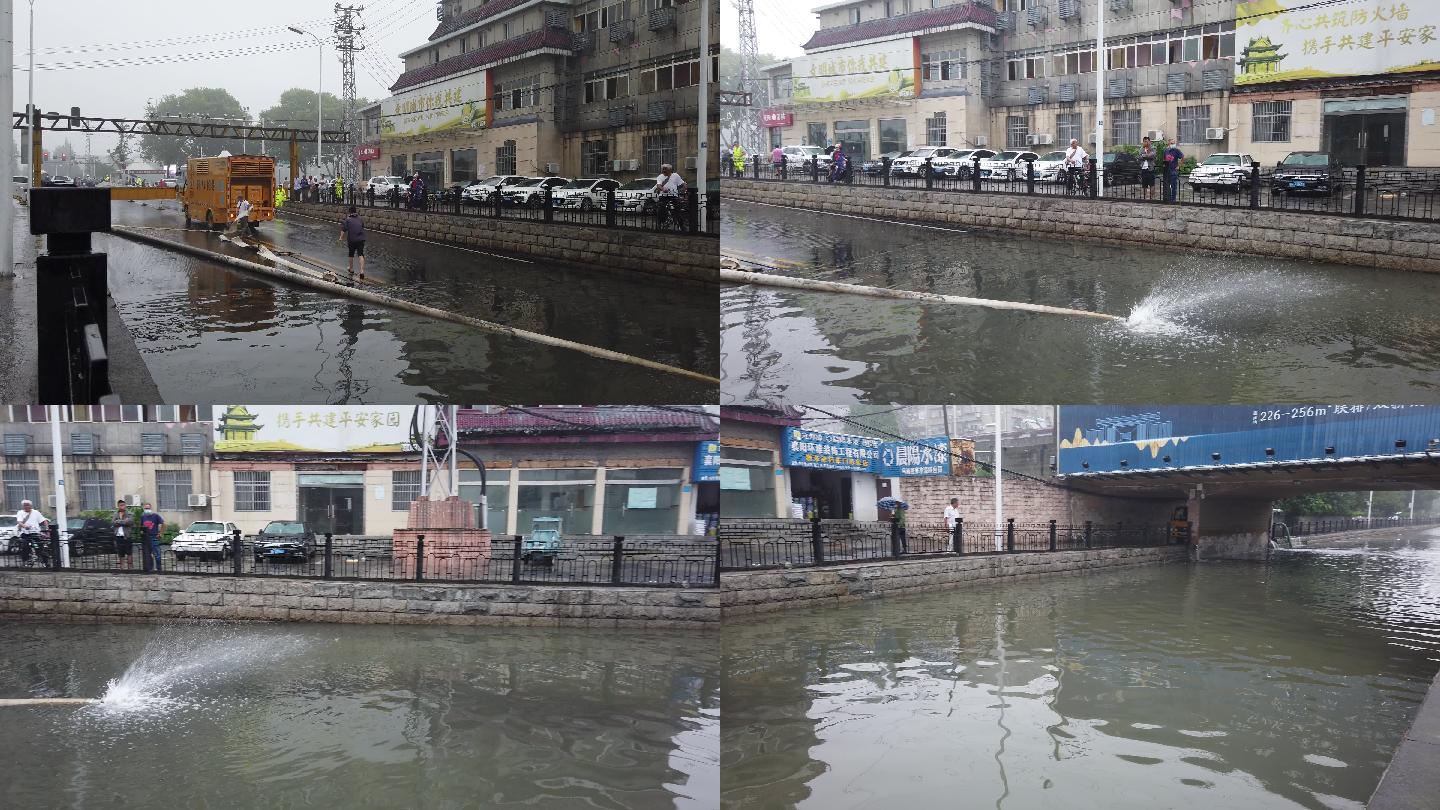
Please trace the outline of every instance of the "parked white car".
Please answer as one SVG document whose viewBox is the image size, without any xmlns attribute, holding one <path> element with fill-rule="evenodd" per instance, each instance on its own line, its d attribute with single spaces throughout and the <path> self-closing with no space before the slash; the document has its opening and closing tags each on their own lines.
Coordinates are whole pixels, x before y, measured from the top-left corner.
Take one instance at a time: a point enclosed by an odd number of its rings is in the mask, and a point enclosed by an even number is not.
<svg viewBox="0 0 1440 810">
<path fill-rule="evenodd" d="M 823 171 L 828 169 L 832 162 L 830 155 L 825 149 L 816 145 L 792 145 L 782 147 L 782 152 L 784 156 L 789 170 L 797 170 L 800 166 L 813 160 L 818 160 L 819 168 Z"/>
<path fill-rule="evenodd" d="M 366 191 L 373 189 L 376 197 L 381 198 L 386 198 L 392 188 L 397 188 L 402 194 L 408 191 L 408 183 L 404 178 L 397 176 L 374 176 L 368 181 Z"/>
<path fill-rule="evenodd" d="M 1013 181 L 1028 177 L 1028 166 L 1027 161 L 1038 159 L 1038 155 L 1034 152 L 1009 150 L 1002 152 L 980 162 L 980 171 L 982 180 L 1003 181 Z"/>
<path fill-rule="evenodd" d="M 1062 149 L 1041 155 L 1035 162 L 1035 173 L 1037 182 L 1045 182 L 1050 183 L 1063 182 L 1064 178 L 1062 171 L 1066 153 Z"/>
<path fill-rule="evenodd" d="M 1187 180 L 1192 189 L 1210 188 L 1217 190 L 1222 189 L 1249 188 L 1252 160 L 1250 155 L 1241 153 L 1220 153 L 1208 157 L 1192 170 Z"/>
<path fill-rule="evenodd" d="M 173 539 L 170 545 L 171 550 L 177 560 L 182 560 L 187 557 L 225 559 L 231 555 L 231 543 L 236 527 L 234 523 L 214 521 L 196 521 Z"/>
<path fill-rule="evenodd" d="M 996 154 L 993 150 L 982 149 L 965 149 L 954 151 L 943 157 L 932 160 L 932 166 L 938 175 L 955 178 L 968 179 L 974 167 L 974 158 L 978 157 L 983 161 L 992 157 Z"/>
<path fill-rule="evenodd" d="M 462 193 L 463 202 L 471 204 L 482 204 L 493 205 L 495 193 L 505 186 L 529 179 L 525 176 L 510 175 L 506 176 L 491 176 L 467 186 Z"/>
<path fill-rule="evenodd" d="M 549 188 L 558 188 L 569 183 L 571 179 L 558 177 L 533 177 L 512 185 L 502 186 L 500 194 L 507 205 L 519 205 L 535 207 L 540 207 L 544 205 L 544 189 Z"/>
<path fill-rule="evenodd" d="M 617 210 L 628 213 L 640 213 L 647 214 L 654 210 L 656 203 L 657 196 L 654 190 L 656 184 L 654 179 L 646 179 L 632 180 L 618 187 L 616 194 L 616 206 Z"/>
<path fill-rule="evenodd" d="M 891 174 L 895 176 L 923 176 L 926 160 L 930 158 L 932 171 L 938 171 L 934 165 L 935 161 L 942 161 L 960 151 L 949 147 L 921 146 L 912 151 L 908 156 L 893 161 L 891 165 Z"/>
<path fill-rule="evenodd" d="M 577 179 L 555 189 L 553 200 L 555 208 L 577 208 L 581 210 L 604 209 L 607 204 L 607 194 L 619 188 L 619 182 L 612 179 Z"/>
<path fill-rule="evenodd" d="M 14 515 L 0 515 L 0 554 L 17 553 L 19 550 L 18 546 L 14 545 L 15 531 L 17 521 Z"/>
</svg>

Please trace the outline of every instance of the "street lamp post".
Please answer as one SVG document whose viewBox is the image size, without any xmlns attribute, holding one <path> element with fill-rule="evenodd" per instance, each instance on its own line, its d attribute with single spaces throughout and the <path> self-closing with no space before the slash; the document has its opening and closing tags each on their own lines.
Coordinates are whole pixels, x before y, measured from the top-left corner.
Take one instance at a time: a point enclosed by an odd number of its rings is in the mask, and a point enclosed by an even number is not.
<svg viewBox="0 0 1440 810">
<path fill-rule="evenodd" d="M 11 199 L 13 193 L 14 161 L 13 132 L 7 132 L 0 144 L 0 195 L 0 232 L 6 236 L 0 240 L 0 279 L 13 274 L 13 241 L 14 205 Z M 13 0 L 0 0 L 0 111 L 8 117 L 13 109 L 13 34 L 12 30 L 13 14 Z"/>
<path fill-rule="evenodd" d="M 316 135 L 317 157 L 316 167 L 318 171 L 323 154 L 322 136 L 323 120 L 323 41 L 320 37 L 313 33 L 294 26 L 287 26 L 289 30 L 298 34 L 311 36 L 317 43 L 319 74 L 317 80 L 317 131 Z"/>
<path fill-rule="evenodd" d="M 1105 184 L 1104 169 L 1104 117 L 1105 76 L 1108 57 L 1105 47 L 1104 34 L 1105 0 L 1096 0 L 1097 9 L 1096 98 L 1095 159 L 1099 162 L 1096 173 L 1095 188 L 1096 196 L 1103 197 Z"/>
</svg>

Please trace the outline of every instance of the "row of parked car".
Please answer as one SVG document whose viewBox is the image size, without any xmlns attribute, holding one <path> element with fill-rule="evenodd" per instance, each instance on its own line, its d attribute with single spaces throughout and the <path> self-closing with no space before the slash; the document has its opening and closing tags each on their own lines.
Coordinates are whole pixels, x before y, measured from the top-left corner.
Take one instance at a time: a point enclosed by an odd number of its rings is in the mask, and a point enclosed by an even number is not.
<svg viewBox="0 0 1440 810">
<path fill-rule="evenodd" d="M 301 521 L 271 521 L 254 536 L 249 544 L 256 562 L 305 562 L 315 555 L 318 547 L 315 533 Z M 232 539 L 237 528 L 234 523 L 217 521 L 195 521 L 171 540 L 169 547 L 175 559 L 211 559 L 223 561 L 232 557 Z M 109 518 L 75 517 L 67 520 L 61 540 L 69 545 L 69 555 L 74 558 L 115 553 L 113 529 Z M 20 541 L 15 532 L 16 518 L 12 515 L 0 516 L 0 553 L 11 554 L 20 552 Z"/>
<path fill-rule="evenodd" d="M 546 189 L 551 189 L 553 207 L 560 209 L 594 210 L 606 208 L 608 194 L 614 193 L 617 211 L 628 213 L 650 213 L 655 209 L 654 179 L 637 179 L 625 183 L 607 178 L 570 179 L 561 177 L 531 177 L 515 175 L 497 176 L 444 187 L 439 193 L 440 199 L 446 202 L 458 201 L 470 205 L 494 205 L 497 193 L 507 206 L 543 207 Z M 380 176 L 369 179 L 368 189 L 373 189 L 377 199 L 387 198 L 393 188 L 406 201 L 410 193 L 407 179 L 396 176 Z"/>
</svg>

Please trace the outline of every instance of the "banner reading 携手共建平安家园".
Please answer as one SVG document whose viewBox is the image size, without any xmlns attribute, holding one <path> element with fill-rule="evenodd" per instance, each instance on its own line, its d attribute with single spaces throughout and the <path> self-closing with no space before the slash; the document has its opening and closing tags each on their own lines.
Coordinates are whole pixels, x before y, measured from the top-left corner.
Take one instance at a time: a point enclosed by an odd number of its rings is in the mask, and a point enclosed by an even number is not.
<svg viewBox="0 0 1440 810">
<path fill-rule="evenodd" d="M 796 104 L 836 102 L 848 100 L 890 98 L 909 98 L 915 95 L 915 62 L 913 37 L 815 53 L 792 60 L 793 100 Z"/>
<path fill-rule="evenodd" d="M 1411 2 L 1376 2 L 1372 0 L 1352 0 L 1322 4 L 1304 0 L 1254 0 L 1236 5 L 1236 85 L 1308 79 L 1398 73 L 1440 69 L 1440 4 L 1430 0 Z"/>
<path fill-rule="evenodd" d="M 491 85 L 488 71 L 481 70 L 400 93 L 382 102 L 380 129 L 382 142 L 444 130 L 461 129 L 483 129 L 489 125 Z"/>
</svg>

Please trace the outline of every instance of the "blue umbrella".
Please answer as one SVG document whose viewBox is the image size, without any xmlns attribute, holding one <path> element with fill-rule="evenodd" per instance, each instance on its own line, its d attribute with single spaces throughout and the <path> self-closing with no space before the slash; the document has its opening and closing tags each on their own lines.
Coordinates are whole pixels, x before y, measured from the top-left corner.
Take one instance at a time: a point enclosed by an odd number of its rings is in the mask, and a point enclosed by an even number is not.
<svg viewBox="0 0 1440 810">
<path fill-rule="evenodd" d="M 908 510 L 909 506 L 907 502 L 902 501 L 892 497 L 887 497 L 877 501 L 877 507 L 882 509 L 893 510 L 899 509 Z"/>
</svg>

